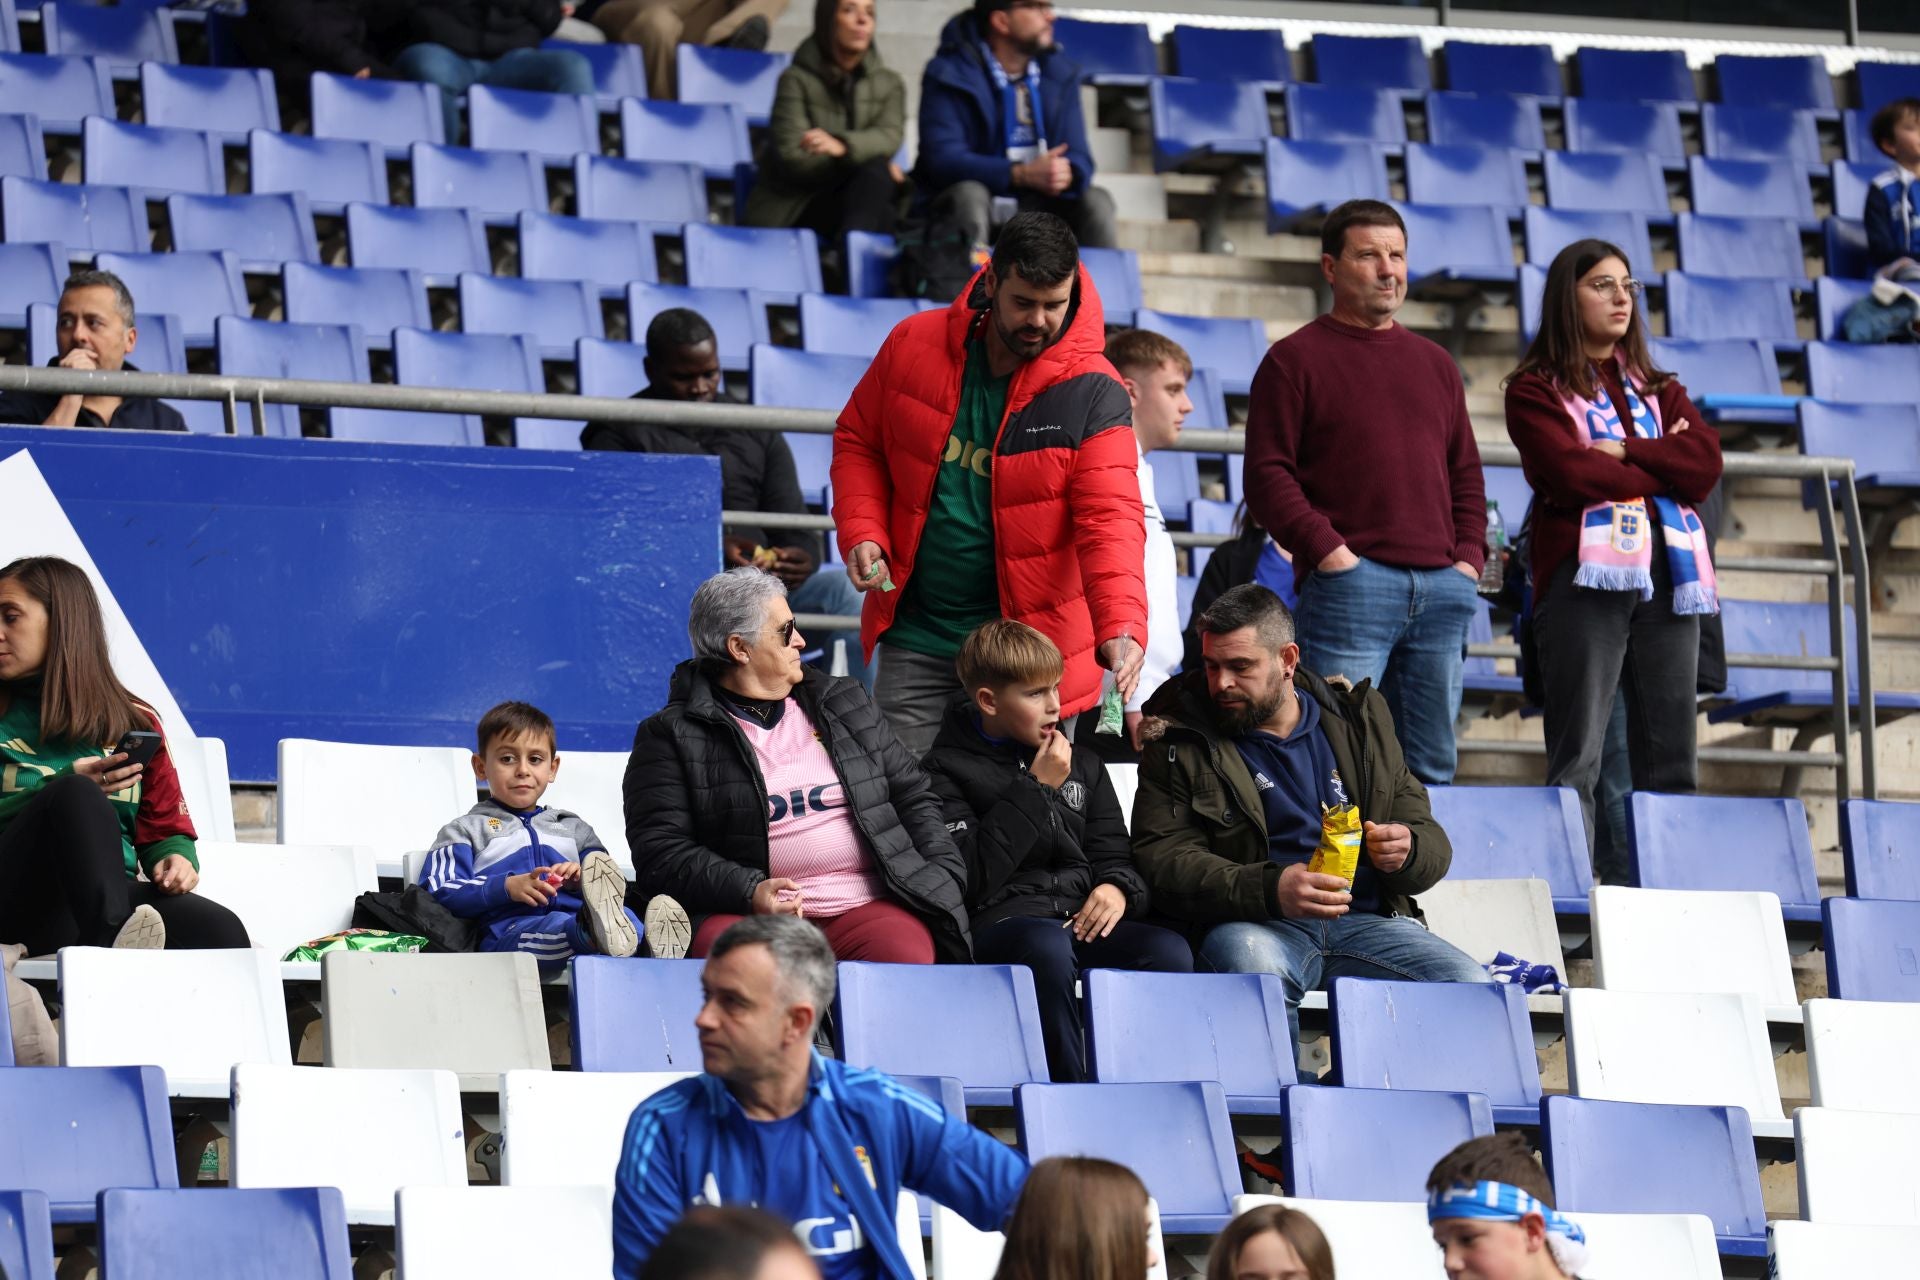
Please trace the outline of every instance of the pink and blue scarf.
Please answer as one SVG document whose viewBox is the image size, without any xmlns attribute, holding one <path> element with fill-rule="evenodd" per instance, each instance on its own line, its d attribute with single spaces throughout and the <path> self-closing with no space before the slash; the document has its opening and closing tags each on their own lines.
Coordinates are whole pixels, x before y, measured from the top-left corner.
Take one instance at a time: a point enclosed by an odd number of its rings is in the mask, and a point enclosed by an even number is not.
<svg viewBox="0 0 1920 1280">
<path fill-rule="evenodd" d="M 1651 518 L 1661 521 L 1673 589 L 1673 610 L 1678 615 L 1709 615 L 1718 613 L 1717 585 L 1702 524 L 1692 508 L 1667 496 L 1599 503 L 1587 507 L 1582 516 L 1575 585 L 1598 590 L 1638 591 L 1643 601 L 1653 598 Z M 1596 401 L 1568 391 L 1562 401 L 1586 447 L 1601 441 L 1624 441 L 1629 436 L 1596 370 Z M 1636 438 L 1659 439 L 1663 433 L 1657 400 L 1643 399 L 1631 373 L 1621 369 L 1632 433 Z"/>
</svg>

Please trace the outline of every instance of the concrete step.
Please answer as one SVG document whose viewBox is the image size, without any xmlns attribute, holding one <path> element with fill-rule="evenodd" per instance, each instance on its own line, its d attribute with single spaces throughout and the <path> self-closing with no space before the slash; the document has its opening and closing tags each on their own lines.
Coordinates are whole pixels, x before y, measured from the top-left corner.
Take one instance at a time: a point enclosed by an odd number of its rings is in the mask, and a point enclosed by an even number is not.
<svg viewBox="0 0 1920 1280">
<path fill-rule="evenodd" d="M 1247 316 L 1270 322 L 1285 321 L 1295 326 L 1312 319 L 1318 312 L 1318 303 L 1313 291 L 1299 287 L 1215 278 L 1156 275 L 1142 275 L 1143 297 L 1149 308 L 1186 314 L 1209 316 Z"/>
<path fill-rule="evenodd" d="M 1089 130 L 1089 145 L 1098 179 L 1104 179 L 1115 174 L 1125 174 L 1133 171 L 1133 137 L 1127 130 L 1118 128 L 1096 127 Z"/>
<path fill-rule="evenodd" d="M 1155 224 L 1165 223 L 1167 216 L 1165 190 L 1156 176 L 1121 173 L 1096 173 L 1094 184 L 1108 191 L 1114 200 L 1118 219 L 1124 222 Z M 1191 248 L 1198 248 L 1198 234 L 1195 226 Z M 1120 243 L 1125 247 L 1138 247 L 1123 236 Z"/>
</svg>

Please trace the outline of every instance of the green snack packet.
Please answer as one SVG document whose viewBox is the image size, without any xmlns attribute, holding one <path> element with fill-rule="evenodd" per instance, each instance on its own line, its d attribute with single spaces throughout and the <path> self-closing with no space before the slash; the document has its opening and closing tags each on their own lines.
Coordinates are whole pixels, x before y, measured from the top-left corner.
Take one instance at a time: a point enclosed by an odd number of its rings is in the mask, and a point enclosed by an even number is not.
<svg viewBox="0 0 1920 1280">
<path fill-rule="evenodd" d="M 340 950 L 398 953 L 421 952 L 429 942 L 424 937 L 374 929 L 351 928 L 312 940 L 289 951 L 282 959 L 286 962 L 317 962 L 325 952 Z"/>
<path fill-rule="evenodd" d="M 878 576 L 884 575 L 879 585 L 880 589 L 884 592 L 890 592 L 895 589 L 895 585 L 892 581 L 884 559 L 876 559 L 866 576 L 869 581 Z"/>
<path fill-rule="evenodd" d="M 1107 687 L 1099 705 L 1096 734 L 1119 735 L 1124 727 L 1124 701 L 1121 697 L 1116 683 L 1109 677 Z"/>
</svg>

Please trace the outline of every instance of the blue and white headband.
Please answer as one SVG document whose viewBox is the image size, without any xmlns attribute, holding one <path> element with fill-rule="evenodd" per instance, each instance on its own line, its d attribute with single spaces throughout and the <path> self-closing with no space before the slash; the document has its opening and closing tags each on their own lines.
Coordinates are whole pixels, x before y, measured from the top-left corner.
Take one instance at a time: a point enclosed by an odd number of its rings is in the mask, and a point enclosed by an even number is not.
<svg viewBox="0 0 1920 1280">
<path fill-rule="evenodd" d="M 1520 1188 L 1500 1182 L 1482 1181 L 1472 1185 L 1457 1185 L 1432 1193 L 1428 1203 L 1429 1224 L 1448 1219 L 1474 1219 L 1518 1223 L 1529 1214 L 1539 1214 L 1545 1223 L 1550 1251 L 1560 1269 L 1569 1275 L 1576 1275 L 1587 1263 L 1586 1235 L 1579 1225 Z"/>
</svg>

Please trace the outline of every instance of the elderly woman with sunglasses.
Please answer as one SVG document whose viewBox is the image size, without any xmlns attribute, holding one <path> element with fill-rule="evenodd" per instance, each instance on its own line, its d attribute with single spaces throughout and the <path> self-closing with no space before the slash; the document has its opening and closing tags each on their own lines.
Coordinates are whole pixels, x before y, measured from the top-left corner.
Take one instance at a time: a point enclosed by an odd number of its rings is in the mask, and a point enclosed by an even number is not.
<svg viewBox="0 0 1920 1280">
<path fill-rule="evenodd" d="M 941 805 L 918 761 L 901 745 L 860 681 L 826 676 L 799 661 L 804 644 L 778 577 L 737 567 L 706 580 L 692 598 L 688 628 L 695 656 L 674 670 L 667 706 L 639 725 L 624 781 L 625 816 L 635 869 L 628 902 L 645 914 L 655 956 L 680 954 L 670 940 L 691 938 L 690 954 L 699 958 L 726 927 L 747 914 L 792 914 L 817 923 L 839 958 L 902 963 L 965 962 L 971 957 L 964 902 L 965 863 L 944 826 Z"/>
<path fill-rule="evenodd" d="M 1722 474 L 1721 444 L 1674 376 L 1653 366 L 1626 254 L 1603 240 L 1582 240 L 1563 249 L 1547 271 L 1540 329 L 1505 389 L 1507 426 L 1535 495 L 1532 517 L 1533 626 L 1541 667 L 1549 785 L 1573 787 L 1581 799 L 1591 845 L 1594 797 L 1608 721 L 1618 691 L 1624 692 L 1633 789 L 1686 793 L 1697 788 L 1695 692 L 1700 618 L 1719 609 L 1705 531 L 1690 504 L 1704 501 Z"/>
</svg>

